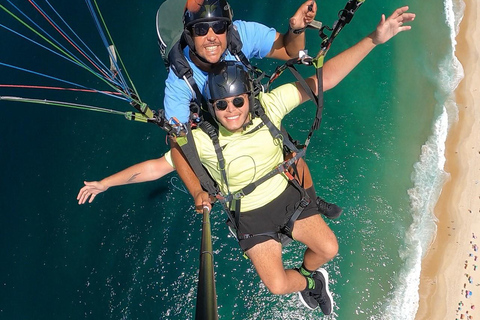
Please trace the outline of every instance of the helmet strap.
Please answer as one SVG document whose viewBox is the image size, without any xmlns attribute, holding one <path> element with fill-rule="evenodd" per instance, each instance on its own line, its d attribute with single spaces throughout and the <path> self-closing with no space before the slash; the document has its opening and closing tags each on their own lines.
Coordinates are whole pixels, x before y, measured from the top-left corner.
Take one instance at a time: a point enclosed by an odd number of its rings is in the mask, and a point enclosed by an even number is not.
<svg viewBox="0 0 480 320">
<path fill-rule="evenodd" d="M 193 53 L 195 51 L 195 47 L 194 43 L 193 38 L 190 31 L 188 29 L 184 29 L 184 30 L 181 37 L 183 41 L 190 49 Z"/>
</svg>

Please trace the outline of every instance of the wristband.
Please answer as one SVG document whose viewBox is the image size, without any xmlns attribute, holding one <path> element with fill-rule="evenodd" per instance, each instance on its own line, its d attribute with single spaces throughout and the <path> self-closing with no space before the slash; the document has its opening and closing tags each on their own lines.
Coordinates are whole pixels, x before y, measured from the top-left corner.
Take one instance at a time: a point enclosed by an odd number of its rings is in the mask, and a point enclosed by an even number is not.
<svg viewBox="0 0 480 320">
<path fill-rule="evenodd" d="M 293 33 L 298 35 L 299 34 L 303 33 L 305 31 L 306 27 L 298 29 L 292 29 L 290 25 L 289 26 L 289 31 L 292 31 Z"/>
</svg>

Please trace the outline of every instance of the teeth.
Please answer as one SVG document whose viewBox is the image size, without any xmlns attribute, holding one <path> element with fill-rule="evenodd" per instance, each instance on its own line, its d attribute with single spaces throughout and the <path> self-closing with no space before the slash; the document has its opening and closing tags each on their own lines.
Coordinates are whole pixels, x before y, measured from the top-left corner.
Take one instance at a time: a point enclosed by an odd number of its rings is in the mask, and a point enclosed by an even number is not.
<svg viewBox="0 0 480 320">
<path fill-rule="evenodd" d="M 238 118 L 239 118 L 238 114 L 237 116 L 227 117 L 228 120 L 234 120 Z"/>
<path fill-rule="evenodd" d="M 210 51 L 215 51 L 217 48 L 217 46 L 209 46 L 205 48 L 207 49 L 205 50 Z"/>
</svg>

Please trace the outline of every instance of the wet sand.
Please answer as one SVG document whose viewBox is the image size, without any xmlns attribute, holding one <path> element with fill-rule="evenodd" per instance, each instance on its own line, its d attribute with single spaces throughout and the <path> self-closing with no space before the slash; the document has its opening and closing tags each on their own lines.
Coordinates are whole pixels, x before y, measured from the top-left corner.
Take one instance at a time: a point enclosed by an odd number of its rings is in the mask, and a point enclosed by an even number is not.
<svg viewBox="0 0 480 320">
<path fill-rule="evenodd" d="M 457 38 L 456 55 L 464 68 L 465 76 L 456 91 L 456 99 L 459 110 L 458 121 L 451 128 L 447 137 L 445 169 L 450 175 L 443 189 L 434 211 L 438 220 L 436 237 L 423 260 L 419 292 L 420 298 L 418 311 L 415 319 L 437 320 L 442 319 L 480 319 L 480 252 L 478 248 L 480 244 L 480 68 L 479 64 L 480 46 L 480 5 L 477 0 L 465 0 L 466 4 L 465 12 Z"/>
</svg>

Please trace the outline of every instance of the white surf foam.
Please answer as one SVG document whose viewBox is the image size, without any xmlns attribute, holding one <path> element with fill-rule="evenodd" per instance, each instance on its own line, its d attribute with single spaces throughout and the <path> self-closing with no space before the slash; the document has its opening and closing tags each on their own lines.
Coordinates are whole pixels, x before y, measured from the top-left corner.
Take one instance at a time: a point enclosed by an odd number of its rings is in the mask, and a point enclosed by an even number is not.
<svg viewBox="0 0 480 320">
<path fill-rule="evenodd" d="M 436 119 L 433 126 L 432 134 L 423 146 L 419 161 L 415 164 L 412 179 L 414 186 L 408 192 L 410 198 L 413 221 L 405 236 L 405 244 L 401 251 L 400 255 L 405 262 L 404 267 L 400 273 L 395 291 L 387 305 L 386 311 L 382 319 L 408 320 L 414 319 L 418 308 L 419 297 L 418 290 L 420 281 L 421 261 L 436 234 L 436 218 L 434 214 L 434 208 L 448 173 L 444 172 L 445 158 L 445 143 L 450 125 L 457 120 L 457 107 L 454 97 L 454 92 L 464 75 L 463 68 L 455 56 L 456 38 L 464 10 L 464 2 L 460 0 L 445 0 L 444 4 L 446 16 L 446 22 L 450 30 L 450 39 L 452 46 L 451 54 L 439 66 L 437 101 L 440 114 Z"/>
</svg>

